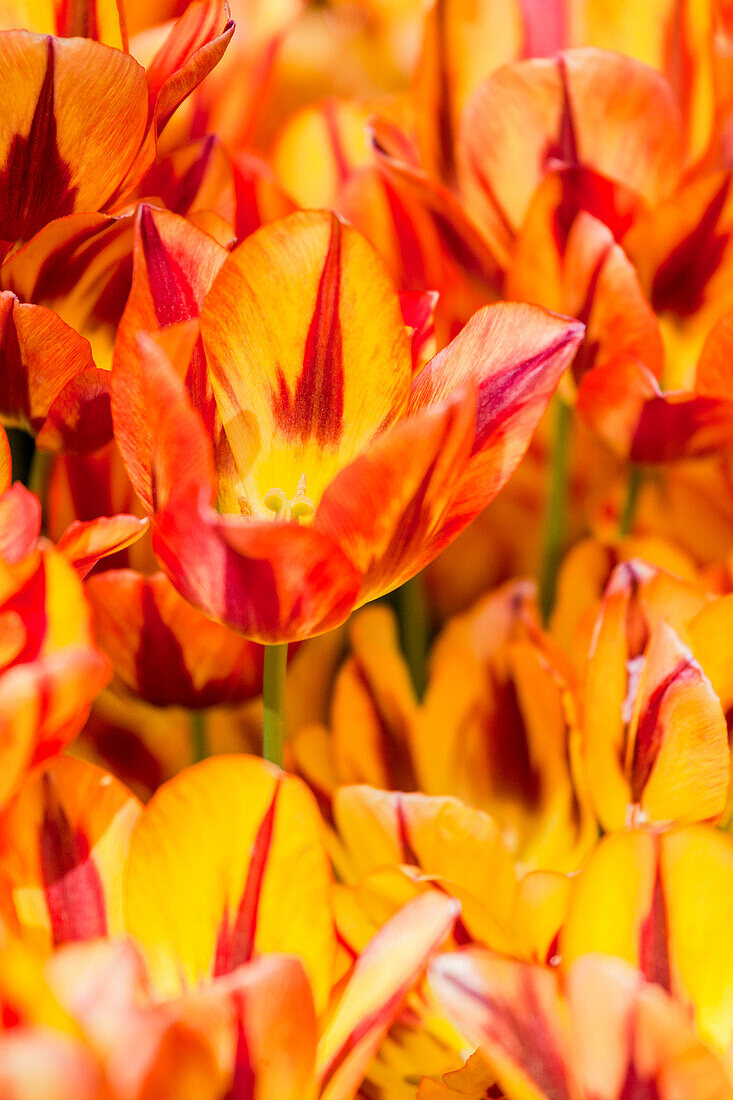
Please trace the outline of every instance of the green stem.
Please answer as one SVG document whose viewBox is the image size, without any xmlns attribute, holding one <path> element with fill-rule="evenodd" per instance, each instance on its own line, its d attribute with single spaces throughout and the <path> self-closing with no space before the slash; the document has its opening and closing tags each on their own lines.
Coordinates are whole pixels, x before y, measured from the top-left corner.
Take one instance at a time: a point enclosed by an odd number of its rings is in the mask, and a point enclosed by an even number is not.
<svg viewBox="0 0 733 1100">
<path fill-rule="evenodd" d="M 541 569 L 539 587 L 539 602 L 543 623 L 547 625 L 554 602 L 557 576 L 566 535 L 569 452 L 570 429 L 572 416 L 570 406 L 557 394 L 553 400 L 554 418 L 553 435 L 543 523 Z"/>
<path fill-rule="evenodd" d="M 196 763 L 204 759 L 209 755 L 208 748 L 208 740 L 206 728 L 206 715 L 204 711 L 200 710 L 192 710 L 190 713 L 190 735 L 191 743 L 192 763 Z"/>
<path fill-rule="evenodd" d="M 420 700 L 426 688 L 429 629 L 429 613 L 423 574 L 418 574 L 402 585 L 397 592 L 397 599 L 403 649 L 416 694 Z"/>
<path fill-rule="evenodd" d="M 619 520 L 618 532 L 620 537 L 624 538 L 630 535 L 633 527 L 642 479 L 642 468 L 634 463 L 630 469 L 626 494 Z"/>
<path fill-rule="evenodd" d="M 263 695 L 263 758 L 281 767 L 283 767 L 284 726 L 284 703 L 288 644 L 265 645 L 264 662 Z"/>
<path fill-rule="evenodd" d="M 36 448 L 32 456 L 28 476 L 28 488 L 44 503 L 53 460 L 53 454 Z"/>
</svg>

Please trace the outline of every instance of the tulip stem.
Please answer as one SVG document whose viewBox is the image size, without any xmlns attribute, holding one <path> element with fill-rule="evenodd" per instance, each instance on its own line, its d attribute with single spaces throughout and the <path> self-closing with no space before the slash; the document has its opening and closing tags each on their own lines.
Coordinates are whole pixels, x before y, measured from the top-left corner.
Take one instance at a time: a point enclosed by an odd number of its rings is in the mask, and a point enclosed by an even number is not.
<svg viewBox="0 0 733 1100">
<path fill-rule="evenodd" d="M 265 646 L 264 659 L 263 694 L 263 758 L 281 767 L 283 766 L 284 724 L 284 707 L 286 674 L 288 647 L 287 643 Z"/>
<path fill-rule="evenodd" d="M 36 448 L 31 459 L 28 477 L 28 488 L 44 503 L 54 456 L 50 453 Z"/>
<path fill-rule="evenodd" d="M 399 588 L 397 595 L 403 650 L 417 697 L 421 700 L 425 690 L 427 677 L 426 672 L 428 649 L 429 625 L 429 614 L 423 575 L 418 573 Z"/>
<path fill-rule="evenodd" d="M 626 494 L 619 520 L 618 534 L 622 538 L 629 536 L 633 527 L 642 479 L 642 470 L 639 465 L 633 464 L 630 469 L 627 486 Z"/>
<path fill-rule="evenodd" d="M 203 760 L 209 755 L 208 748 L 208 740 L 206 726 L 206 716 L 204 710 L 190 710 L 190 734 L 192 763 L 196 763 Z"/>
<path fill-rule="evenodd" d="M 553 398 L 554 422 L 543 524 L 539 592 L 539 603 L 543 624 L 547 624 L 554 603 L 557 577 L 566 534 L 570 427 L 571 423 L 571 408 L 558 394 Z"/>
</svg>

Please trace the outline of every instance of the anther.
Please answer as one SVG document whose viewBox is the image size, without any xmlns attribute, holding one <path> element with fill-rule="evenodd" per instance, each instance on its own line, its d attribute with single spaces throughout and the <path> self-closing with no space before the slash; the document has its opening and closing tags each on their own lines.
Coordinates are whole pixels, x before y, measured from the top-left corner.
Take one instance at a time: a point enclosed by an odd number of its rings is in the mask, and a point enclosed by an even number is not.
<svg viewBox="0 0 733 1100">
<path fill-rule="evenodd" d="M 276 515 L 280 513 L 289 502 L 284 492 L 278 488 L 273 488 L 268 493 L 264 501 L 265 507 Z"/>
</svg>

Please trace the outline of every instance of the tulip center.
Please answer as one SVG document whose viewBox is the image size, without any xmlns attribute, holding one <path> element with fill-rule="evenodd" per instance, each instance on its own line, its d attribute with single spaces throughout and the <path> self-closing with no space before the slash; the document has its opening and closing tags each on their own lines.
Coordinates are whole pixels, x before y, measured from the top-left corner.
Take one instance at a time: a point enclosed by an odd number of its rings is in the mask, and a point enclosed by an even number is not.
<svg viewBox="0 0 733 1100">
<path fill-rule="evenodd" d="M 302 520 L 308 520 L 314 515 L 315 506 L 312 500 L 307 494 L 307 482 L 306 475 L 302 474 L 298 482 L 295 495 L 290 499 L 281 488 L 275 487 L 268 491 L 264 499 L 264 504 L 278 522 L 294 522 L 298 523 Z"/>
</svg>

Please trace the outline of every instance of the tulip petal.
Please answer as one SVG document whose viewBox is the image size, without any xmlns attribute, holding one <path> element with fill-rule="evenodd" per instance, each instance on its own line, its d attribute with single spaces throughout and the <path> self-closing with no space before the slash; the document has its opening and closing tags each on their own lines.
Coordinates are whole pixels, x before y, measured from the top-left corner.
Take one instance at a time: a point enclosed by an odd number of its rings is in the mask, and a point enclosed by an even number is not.
<svg viewBox="0 0 733 1100">
<path fill-rule="evenodd" d="M 710 682 L 688 648 L 668 624 L 662 623 L 651 637 L 639 686 L 637 720 L 629 735 L 627 754 L 631 802 L 639 804 L 651 821 L 680 821 L 713 819 L 720 815 L 725 805 L 730 767 L 727 728 L 720 702 Z"/>
<path fill-rule="evenodd" d="M 132 515 L 119 514 L 114 516 L 98 518 L 89 522 L 74 521 L 66 530 L 57 544 L 57 549 L 62 552 L 72 564 L 81 578 L 85 578 L 100 559 L 129 547 L 142 537 L 149 525 L 149 519 L 141 519 Z"/>
<path fill-rule="evenodd" d="M 10 488 L 12 480 L 12 456 L 9 442 L 7 434 L 4 429 L 0 426 L 0 496 Z"/>
<path fill-rule="evenodd" d="M 149 509 L 153 508 L 151 474 L 152 452 L 151 427 L 146 403 L 144 355 L 139 342 L 141 333 L 168 339 L 176 332 L 185 337 L 180 354 L 175 355 L 175 364 L 180 373 L 189 378 L 192 395 L 200 411 L 207 417 L 211 397 L 206 381 L 202 352 L 197 345 L 198 328 L 195 323 L 207 292 L 226 255 L 225 250 L 206 234 L 177 215 L 142 205 L 138 213 L 135 231 L 132 287 L 116 338 L 112 390 L 112 407 L 116 440 L 135 490 Z"/>
<path fill-rule="evenodd" d="M 183 385 L 161 350 L 148 338 L 140 338 L 145 364 L 142 406 L 146 411 L 152 450 L 152 500 L 160 508 L 153 525 L 153 547 L 170 580 L 184 597 L 212 617 L 261 642 L 293 641 L 324 631 L 344 621 L 355 602 L 360 579 L 355 567 L 335 542 L 314 528 L 218 516 L 209 505 L 215 490 L 211 447 L 200 418 L 188 401 Z"/>
<path fill-rule="evenodd" d="M 429 981 L 444 1010 L 473 1044 L 479 1045 L 495 1072 L 503 1091 L 514 1100 L 580 1100 L 581 1094 L 576 1077 L 567 1011 L 562 1001 L 556 974 L 545 968 L 533 966 L 474 949 L 443 955 L 434 961 L 430 970 Z"/>
<path fill-rule="evenodd" d="M 292 498 L 303 475 L 307 478 L 306 492 L 316 503 L 333 475 L 357 454 L 374 435 L 396 419 L 406 408 L 411 374 L 410 350 L 397 295 L 378 256 L 356 231 L 331 214 L 305 212 L 265 227 L 245 240 L 227 260 L 208 295 L 201 319 L 201 329 L 216 400 L 242 483 L 239 493 L 256 513 L 267 514 L 262 501 L 275 486 Z M 375 329 L 373 317 L 381 317 Z"/>
<path fill-rule="evenodd" d="M 234 23 L 228 16 L 228 5 L 222 0 L 194 0 L 176 22 L 146 71 L 150 100 L 154 108 L 155 123 L 158 133 L 162 130 L 178 106 L 217 64 L 223 55 L 234 32 Z"/>
<path fill-rule="evenodd" d="M 333 800 L 334 826 L 346 850 L 345 865 L 350 875 L 360 880 L 383 867 L 404 864 L 421 871 L 421 878 L 438 880 L 441 888 L 462 903 L 461 920 L 471 938 L 482 939 L 482 929 L 508 928 L 514 899 L 515 879 L 514 862 L 495 822 L 489 815 L 452 798 L 378 791 L 369 786 L 340 787 Z"/>
<path fill-rule="evenodd" d="M 408 903 L 377 933 L 358 957 L 341 997 L 321 1034 L 317 1057 L 317 1075 L 321 1083 L 321 1100 L 345 1100 L 354 1095 L 380 1043 L 400 1010 L 411 987 L 420 979 L 430 959 L 439 949 L 449 934 L 460 909 L 456 901 L 432 892 L 420 896 Z"/>
<path fill-rule="evenodd" d="M 41 529 L 41 505 L 39 499 L 18 481 L 0 496 L 0 558 L 11 565 L 17 565 L 31 553 L 37 544 Z"/>
<path fill-rule="evenodd" d="M 472 439 L 475 399 L 470 389 L 444 405 L 426 409 L 404 421 L 380 437 L 362 455 L 340 472 L 327 488 L 316 514 L 315 528 L 338 543 L 363 574 L 359 602 L 363 603 L 393 589 L 419 571 L 438 551 L 433 549 L 434 538 L 456 491 L 469 454 Z"/>
<path fill-rule="evenodd" d="M 24 938 L 46 949 L 71 941 L 122 933 L 122 894 L 119 869 L 125 859 L 130 834 L 142 808 L 133 794 L 112 776 L 85 762 L 64 756 L 42 775 L 28 781 L 5 812 L 3 839 L 0 849 L 0 875 L 9 887 Z"/>
<path fill-rule="evenodd" d="M 679 119 L 671 90 L 661 75 L 627 57 L 591 49 L 566 51 L 556 58 L 518 62 L 499 69 L 476 91 L 464 113 L 460 138 L 460 173 L 467 204 L 479 222 L 495 220 L 497 206 L 514 232 L 523 221 L 531 199 L 546 170 L 557 164 L 582 165 L 641 194 L 649 201 L 659 200 L 677 178 L 681 153 Z"/>
<path fill-rule="evenodd" d="M 142 942 L 158 991 L 170 994 L 209 978 L 230 972 L 256 954 L 278 950 L 298 955 L 306 968 L 318 1010 L 323 1008 L 331 987 L 335 942 L 330 906 L 330 871 L 324 844 L 323 826 L 314 800 L 300 780 L 287 776 L 259 759 L 242 756 L 215 756 L 183 772 L 156 792 L 133 833 L 125 879 L 125 919 L 128 930 Z"/>
<path fill-rule="evenodd" d="M 4 32 L 0 52 L 0 95 L 9 119 L 0 142 L 0 240 L 28 239 L 47 222 L 78 210 L 98 210 L 106 203 L 131 166 L 141 144 L 147 123 L 147 97 L 144 69 L 128 54 L 83 38 L 56 39 L 19 31 Z"/>
<path fill-rule="evenodd" d="M 471 457 L 461 477 L 460 487 L 433 542 L 432 557 L 450 541 L 494 498 L 513 472 L 527 448 L 532 435 L 564 371 L 583 338 L 584 325 L 531 306 L 503 302 L 480 310 L 455 340 L 428 364 L 413 382 L 409 409 L 412 413 L 446 399 L 462 386 L 477 385 L 477 408 Z"/>
<path fill-rule="evenodd" d="M 201 614 L 182 598 L 162 574 L 146 577 L 131 570 L 107 570 L 90 578 L 84 589 L 94 612 L 95 632 L 99 645 L 111 657 L 117 676 L 135 693 L 157 706 L 205 707 L 216 704 L 238 702 L 261 693 L 263 652 L 260 647 Z"/>
<path fill-rule="evenodd" d="M 60 406 L 54 410 L 55 404 L 68 385 L 87 372 L 93 376 L 98 373 L 92 360 L 89 344 L 51 310 L 41 306 L 20 303 L 12 292 L 0 292 L 0 360 L 4 382 L 0 390 L 0 410 L 5 419 L 38 434 L 47 419 L 55 411 L 55 417 L 63 423 Z"/>
</svg>

